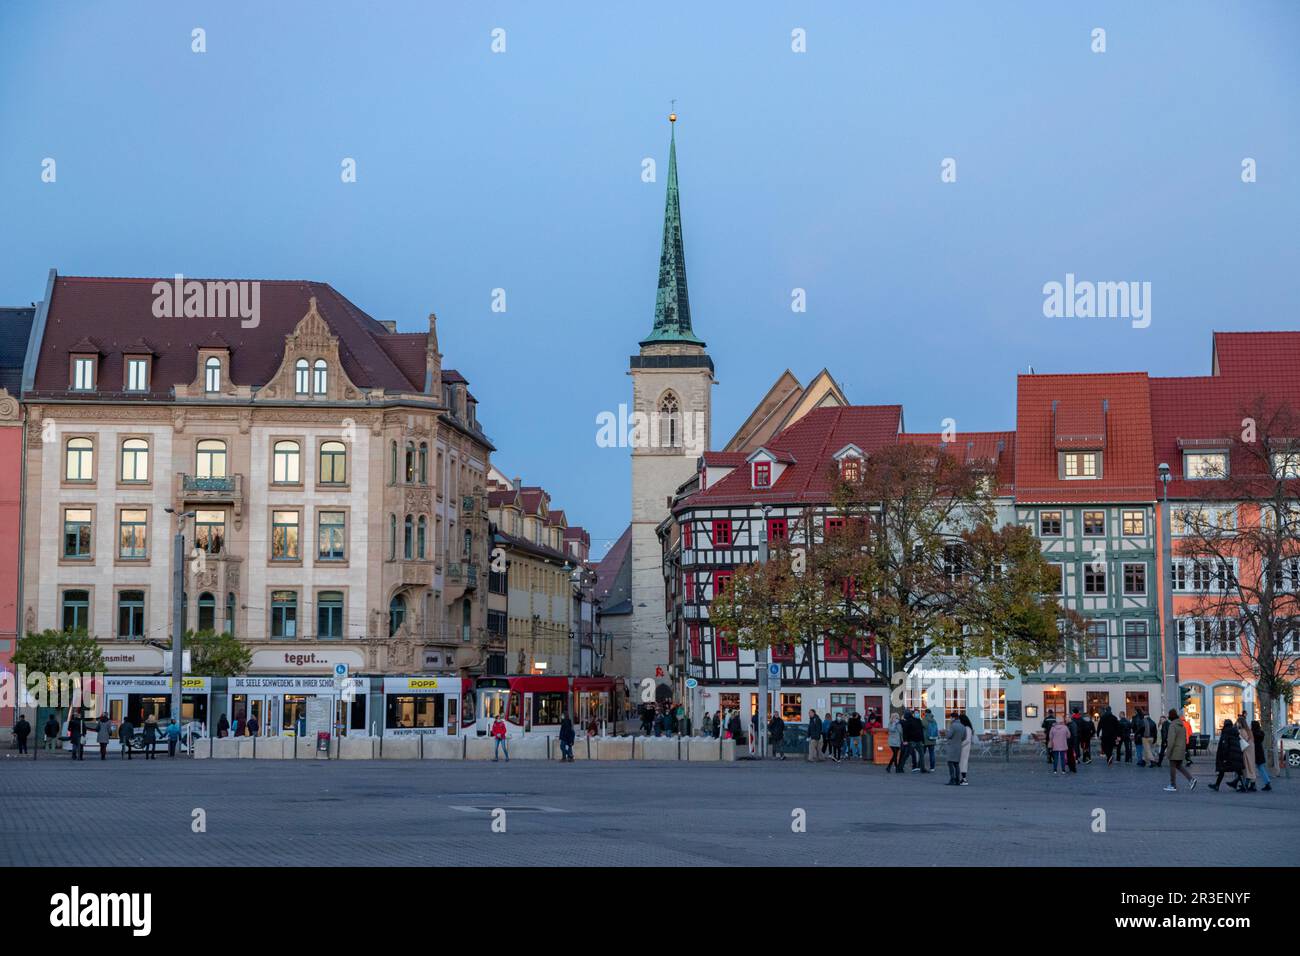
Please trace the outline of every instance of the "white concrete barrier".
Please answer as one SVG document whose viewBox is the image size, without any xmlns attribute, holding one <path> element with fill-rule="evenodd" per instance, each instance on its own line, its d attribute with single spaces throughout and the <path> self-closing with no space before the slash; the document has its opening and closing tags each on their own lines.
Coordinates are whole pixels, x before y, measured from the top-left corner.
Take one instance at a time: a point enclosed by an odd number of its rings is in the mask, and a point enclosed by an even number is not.
<svg viewBox="0 0 1300 956">
<path fill-rule="evenodd" d="M 392 737 L 380 738 L 378 758 L 388 760 L 411 760 L 420 758 L 420 736 L 403 736 L 401 737 Z"/>
<path fill-rule="evenodd" d="M 637 759 L 652 760 L 679 760 L 679 740 L 674 737 L 644 737 L 638 739 L 640 753 Z"/>
<path fill-rule="evenodd" d="M 633 756 L 633 737 L 602 737 L 592 739 L 595 746 L 595 752 L 593 758 L 601 761 L 612 760 L 631 760 Z"/>
<path fill-rule="evenodd" d="M 495 752 L 495 742 L 492 737 L 467 737 L 464 755 L 465 760 L 492 760 Z M 516 737 L 507 739 L 506 747 L 508 751 L 520 739 Z"/>
<path fill-rule="evenodd" d="M 721 760 L 725 762 L 734 762 L 736 758 L 736 744 L 734 739 L 726 739 L 722 741 L 722 749 Z"/>
<path fill-rule="evenodd" d="M 211 755 L 213 759 L 226 759 L 238 757 L 239 738 L 219 738 L 212 741 L 212 748 Z"/>
<path fill-rule="evenodd" d="M 547 760 L 549 755 L 547 736 L 540 734 L 528 734 L 521 737 L 508 739 L 509 754 L 512 759 L 536 760 Z M 551 743 L 551 749 L 558 749 L 558 744 Z"/>
<path fill-rule="evenodd" d="M 452 760 L 462 760 L 465 756 L 465 744 L 466 738 L 456 737 L 426 735 L 423 739 L 423 746 L 422 755 L 423 759 Z"/>
<path fill-rule="evenodd" d="M 293 751 L 285 748 L 287 744 L 291 748 L 295 738 L 273 737 L 257 738 L 254 756 L 258 759 L 274 759 L 281 760 Z"/>
<path fill-rule="evenodd" d="M 377 750 L 377 738 L 366 736 L 347 736 L 340 738 L 339 746 L 339 758 L 345 760 L 368 760 L 375 758 Z"/>
<path fill-rule="evenodd" d="M 211 738 L 200 738 L 192 741 L 191 746 L 191 754 L 194 759 L 209 759 L 211 756 Z"/>
<path fill-rule="evenodd" d="M 721 759 L 721 742 L 711 737 L 692 737 L 686 739 L 686 760 L 693 762 L 704 762 L 709 761 L 716 762 Z"/>
</svg>

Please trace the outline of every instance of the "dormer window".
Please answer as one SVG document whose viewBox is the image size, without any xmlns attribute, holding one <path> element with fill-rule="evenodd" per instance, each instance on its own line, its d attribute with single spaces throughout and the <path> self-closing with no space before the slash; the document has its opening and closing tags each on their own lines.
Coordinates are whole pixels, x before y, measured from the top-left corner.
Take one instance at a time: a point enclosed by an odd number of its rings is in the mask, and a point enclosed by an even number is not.
<svg viewBox="0 0 1300 956">
<path fill-rule="evenodd" d="M 317 359 L 314 363 L 313 367 L 312 384 L 312 390 L 315 395 L 325 395 L 327 391 L 327 362 L 323 359 Z"/>
<path fill-rule="evenodd" d="M 1300 450 L 1291 449 L 1283 452 L 1274 452 L 1270 454 L 1270 463 L 1274 477 L 1278 479 L 1289 479 L 1300 478 Z"/>
<path fill-rule="evenodd" d="M 143 392 L 149 389 L 149 359 L 145 357 L 128 357 L 126 361 L 126 390 L 133 392 Z"/>
<path fill-rule="evenodd" d="M 1183 473 L 1185 478 L 1191 480 L 1220 479 L 1228 477 L 1228 455 L 1226 451 L 1211 451 L 1207 452 L 1184 452 Z"/>
<path fill-rule="evenodd" d="M 771 487 L 771 463 L 766 461 L 759 461 L 753 463 L 753 488 L 767 488 Z"/>
<path fill-rule="evenodd" d="M 92 357 L 74 357 L 72 372 L 72 389 L 79 391 L 93 391 L 96 386 L 96 378 L 95 373 L 96 359 Z"/>
<path fill-rule="evenodd" d="M 1096 451 L 1059 452 L 1059 476 L 1066 480 L 1086 480 L 1099 479 L 1101 475 L 1101 451 Z"/>
<path fill-rule="evenodd" d="M 842 480 L 848 483 L 855 483 L 859 481 L 861 476 L 861 459 L 854 456 L 847 456 L 840 461 L 840 475 Z"/>
<path fill-rule="evenodd" d="M 204 387 L 206 393 L 218 393 L 221 389 L 221 385 L 222 373 L 221 362 L 219 358 L 212 356 L 207 359 L 205 363 Z"/>
<path fill-rule="evenodd" d="M 298 360 L 295 364 L 295 393 L 299 395 L 306 395 L 309 391 L 309 379 L 310 373 L 308 361 L 304 358 Z"/>
</svg>

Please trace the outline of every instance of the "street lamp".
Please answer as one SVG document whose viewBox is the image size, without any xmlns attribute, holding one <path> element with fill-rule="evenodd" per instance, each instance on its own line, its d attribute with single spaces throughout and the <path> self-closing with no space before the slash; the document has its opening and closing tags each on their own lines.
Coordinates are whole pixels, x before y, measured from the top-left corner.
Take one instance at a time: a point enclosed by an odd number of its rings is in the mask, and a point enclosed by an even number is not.
<svg viewBox="0 0 1300 956">
<path fill-rule="evenodd" d="M 1162 486 L 1162 573 L 1165 582 L 1163 608 L 1159 618 L 1161 622 L 1161 640 L 1165 650 L 1168 667 L 1162 682 L 1166 687 L 1166 699 L 1169 707 L 1175 706 L 1173 702 L 1178 701 L 1178 654 L 1176 628 L 1171 640 L 1169 632 L 1173 617 L 1172 582 L 1172 545 L 1168 496 L 1169 485 L 1172 479 L 1171 467 L 1163 461 L 1157 466 L 1158 478 Z"/>
<path fill-rule="evenodd" d="M 171 715 L 174 722 L 180 720 L 182 712 L 183 658 L 184 607 L 183 603 L 184 585 L 184 527 L 185 519 L 196 516 L 194 511 L 177 512 L 174 508 L 165 508 L 166 512 L 175 516 L 177 520 L 177 531 L 174 539 L 172 669 Z"/>
</svg>

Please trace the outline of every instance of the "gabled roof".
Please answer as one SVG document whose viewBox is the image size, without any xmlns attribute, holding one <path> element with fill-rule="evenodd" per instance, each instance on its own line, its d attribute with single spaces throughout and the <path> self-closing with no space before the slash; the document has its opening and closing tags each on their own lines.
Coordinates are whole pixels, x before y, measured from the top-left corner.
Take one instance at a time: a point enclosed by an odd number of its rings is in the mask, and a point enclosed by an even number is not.
<svg viewBox="0 0 1300 956">
<path fill-rule="evenodd" d="M 787 368 L 778 379 L 724 448 L 726 452 L 740 451 L 751 452 L 816 408 L 850 405 L 848 400 L 827 369 L 822 369 L 805 389 Z"/>
<path fill-rule="evenodd" d="M 1149 385 L 1146 372 L 1063 375 L 1034 374 L 1018 376 L 1016 444 L 1014 482 L 1017 499 L 1029 502 L 1099 502 L 1154 501 L 1156 494 L 1155 462 L 1153 458 Z M 1102 477 L 1094 480 L 1067 480 L 1058 476 L 1058 451 L 1084 447 L 1103 450 Z"/>
<path fill-rule="evenodd" d="M 1211 374 L 1217 377 L 1231 377 L 1250 376 L 1260 383 L 1293 381 L 1300 364 L 1300 331 L 1255 332 L 1215 332 L 1213 336 Z"/>
<path fill-rule="evenodd" d="M 899 436 L 900 443 L 923 445 L 957 456 L 965 463 L 990 463 L 993 467 L 994 495 L 1008 495 L 1014 492 L 1016 448 L 1016 433 L 1012 431 L 988 431 L 984 432 L 958 432 L 952 441 L 946 441 L 943 433 L 910 433 Z"/>
<path fill-rule="evenodd" d="M 69 391 L 68 357 L 91 337 L 103 355 L 99 371 L 98 392 L 120 392 L 124 389 L 122 356 L 143 336 L 156 350 L 150 397 L 170 395 L 172 386 L 194 381 L 197 365 L 197 349 L 204 345 L 230 348 L 231 357 L 230 381 L 255 386 L 266 384 L 278 369 L 284 350 L 284 341 L 308 312 L 310 299 L 315 297 L 319 314 L 339 341 L 340 360 L 348 377 L 360 388 L 379 388 L 396 392 L 423 392 L 425 375 L 423 354 L 417 364 L 410 351 L 410 336 L 392 333 L 326 283 L 298 280 L 260 280 L 259 323 L 246 329 L 239 318 L 157 318 L 153 311 L 155 282 L 172 283 L 172 278 L 114 278 L 59 276 L 54 281 L 33 387 L 36 393 L 53 396 Z M 399 340 L 386 347 L 383 341 L 391 335 Z M 186 278 L 190 281 L 240 281 Z"/>
<path fill-rule="evenodd" d="M 602 615 L 630 614 L 632 610 L 630 596 L 631 525 L 629 526 L 595 566 L 597 577 L 593 595 L 602 603 Z"/>
<path fill-rule="evenodd" d="M 766 443 L 766 448 L 793 459 L 770 488 L 752 489 L 749 469 L 736 469 L 709 488 L 695 492 L 678 502 L 674 510 L 719 505 L 751 504 L 756 501 L 793 504 L 822 502 L 828 499 L 831 489 L 830 473 L 833 453 L 852 441 L 868 453 L 897 442 L 902 420 L 902 407 L 898 405 L 881 406 L 848 406 L 816 409 Z"/>
</svg>

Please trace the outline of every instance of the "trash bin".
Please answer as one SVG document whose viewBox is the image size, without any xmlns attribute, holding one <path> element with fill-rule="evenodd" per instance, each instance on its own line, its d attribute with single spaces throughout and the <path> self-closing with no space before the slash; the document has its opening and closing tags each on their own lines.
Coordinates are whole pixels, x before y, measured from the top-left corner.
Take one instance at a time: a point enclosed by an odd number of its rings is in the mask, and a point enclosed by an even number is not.
<svg viewBox="0 0 1300 956">
<path fill-rule="evenodd" d="M 890 762 L 892 754 L 888 743 L 889 733 L 888 729 L 882 728 L 877 728 L 870 731 L 873 751 L 872 756 L 872 764 L 886 765 Z"/>
</svg>

